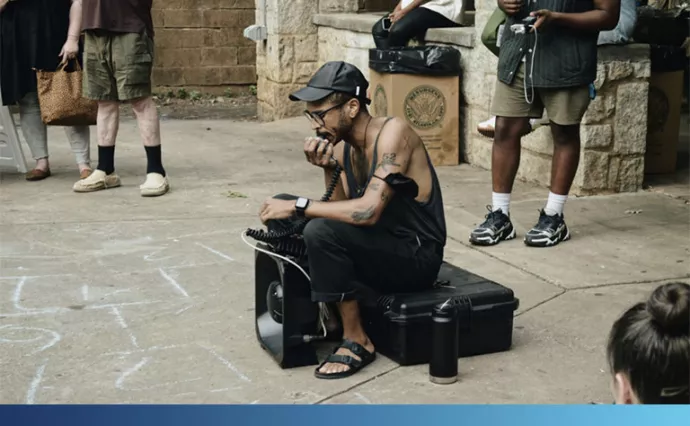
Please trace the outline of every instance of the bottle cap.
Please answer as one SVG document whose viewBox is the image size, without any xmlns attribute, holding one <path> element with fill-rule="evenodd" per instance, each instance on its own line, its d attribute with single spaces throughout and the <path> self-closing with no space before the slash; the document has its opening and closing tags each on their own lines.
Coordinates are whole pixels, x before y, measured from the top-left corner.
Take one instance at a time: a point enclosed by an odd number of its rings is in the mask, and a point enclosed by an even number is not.
<svg viewBox="0 0 690 426">
<path fill-rule="evenodd" d="M 445 301 L 436 305 L 433 310 L 434 315 L 444 317 L 452 317 L 456 313 L 458 304 L 459 304 L 458 300 L 454 298 L 450 298 Z"/>
</svg>

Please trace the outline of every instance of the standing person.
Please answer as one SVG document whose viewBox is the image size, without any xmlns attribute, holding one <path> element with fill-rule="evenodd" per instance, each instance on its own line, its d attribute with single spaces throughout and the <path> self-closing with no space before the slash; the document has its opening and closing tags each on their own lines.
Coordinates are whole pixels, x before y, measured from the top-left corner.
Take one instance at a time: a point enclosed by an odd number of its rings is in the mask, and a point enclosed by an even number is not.
<svg viewBox="0 0 690 426">
<path fill-rule="evenodd" d="M 377 48 L 382 49 L 406 46 L 410 40 L 416 37 L 421 41 L 425 38 L 427 29 L 432 28 L 457 27 L 461 24 L 462 14 L 462 0 L 400 0 L 394 10 L 388 15 L 376 22 L 372 29 L 372 34 Z"/>
<path fill-rule="evenodd" d="M 35 69 L 50 71 L 57 70 L 61 62 L 78 58 L 81 23 L 81 0 L 0 0 L 0 86 L 2 90 L 2 102 L 5 106 L 19 104 L 21 130 L 36 162 L 35 168 L 26 174 L 26 181 L 39 181 L 51 176 L 49 157 L 47 128 L 42 120 L 39 102 Z M 64 127 L 78 166 L 81 180 L 87 177 L 91 174 L 90 159 L 90 130 L 88 126 Z"/>
<path fill-rule="evenodd" d="M 86 179 L 75 183 L 74 192 L 91 192 L 121 186 L 121 181 L 114 168 L 114 152 L 119 123 L 119 104 L 125 102 L 131 103 L 143 141 L 147 157 L 147 174 L 145 182 L 140 186 L 141 196 L 159 196 L 168 192 L 169 184 L 162 162 L 160 134 L 160 123 L 156 106 L 153 100 L 151 78 L 153 63 L 154 45 L 153 40 L 154 32 L 151 13 L 152 0 L 83 0 L 83 27 L 85 31 L 85 59 L 84 96 L 99 101 L 97 124 L 99 160 L 98 168 Z"/>
<path fill-rule="evenodd" d="M 590 84 L 596 79 L 597 57 L 597 42 L 599 31 L 616 28 L 620 14 L 620 0 L 544 0 L 525 2 L 521 0 L 498 0 L 499 7 L 508 15 L 500 47 L 495 94 L 492 103 L 492 114 L 497 117 L 492 156 L 492 204 L 484 222 L 470 233 L 470 242 L 479 245 L 493 245 L 517 236 L 509 214 L 510 197 L 520 161 L 521 137 L 528 131 L 530 118 L 540 118 L 546 108 L 554 143 L 550 190 L 546 206 L 542 209 L 537 223 L 525 236 L 525 245 L 540 247 L 554 246 L 570 238 L 570 233 L 564 219 L 564 206 L 578 167 L 580 154 L 580 122 L 590 103 Z M 512 25 L 519 25 L 528 15 L 537 18 L 533 26 L 521 32 L 512 30 Z"/>
</svg>

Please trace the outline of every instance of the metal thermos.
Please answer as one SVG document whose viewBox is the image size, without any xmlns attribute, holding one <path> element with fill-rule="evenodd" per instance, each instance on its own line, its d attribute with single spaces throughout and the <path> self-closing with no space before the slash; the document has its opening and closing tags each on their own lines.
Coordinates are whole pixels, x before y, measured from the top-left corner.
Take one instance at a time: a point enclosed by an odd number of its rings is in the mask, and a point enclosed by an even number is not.
<svg viewBox="0 0 690 426">
<path fill-rule="evenodd" d="M 438 384 L 451 384 L 457 382 L 458 370 L 458 357 L 459 353 L 458 340 L 459 331 L 458 312 L 458 303 L 453 299 L 449 299 L 443 303 L 439 304 L 433 308 L 432 315 L 432 335 L 431 356 L 429 366 L 429 370 L 430 382 Z"/>
</svg>

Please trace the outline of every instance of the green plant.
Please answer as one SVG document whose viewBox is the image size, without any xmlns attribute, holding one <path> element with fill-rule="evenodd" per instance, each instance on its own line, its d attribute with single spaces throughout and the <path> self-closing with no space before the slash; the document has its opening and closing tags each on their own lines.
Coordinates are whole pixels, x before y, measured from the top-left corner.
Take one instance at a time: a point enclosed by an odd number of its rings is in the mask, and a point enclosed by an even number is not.
<svg viewBox="0 0 690 426">
<path fill-rule="evenodd" d="M 257 87 L 255 85 L 251 85 L 250 87 L 249 85 L 249 91 L 252 95 L 256 96 L 257 94 Z"/>
</svg>

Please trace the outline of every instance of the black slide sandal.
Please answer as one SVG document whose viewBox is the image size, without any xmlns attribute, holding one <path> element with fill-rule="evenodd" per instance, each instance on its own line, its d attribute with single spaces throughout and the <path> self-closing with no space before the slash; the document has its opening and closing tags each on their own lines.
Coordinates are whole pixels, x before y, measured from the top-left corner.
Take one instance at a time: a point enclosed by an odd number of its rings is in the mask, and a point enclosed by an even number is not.
<svg viewBox="0 0 690 426">
<path fill-rule="evenodd" d="M 315 370 L 315 377 L 322 379 L 338 379 L 348 377 L 356 373 L 373 362 L 376 358 L 376 353 L 369 352 L 361 345 L 348 339 L 344 339 L 340 346 L 336 348 L 332 354 L 327 357 L 325 361 L 320 364 Z M 322 373 L 318 371 L 327 363 L 333 363 L 342 364 L 350 368 L 345 371 L 337 373 Z M 346 355 L 337 355 L 336 353 L 341 347 L 349 350 L 362 360 L 358 360 L 353 357 Z"/>
</svg>

